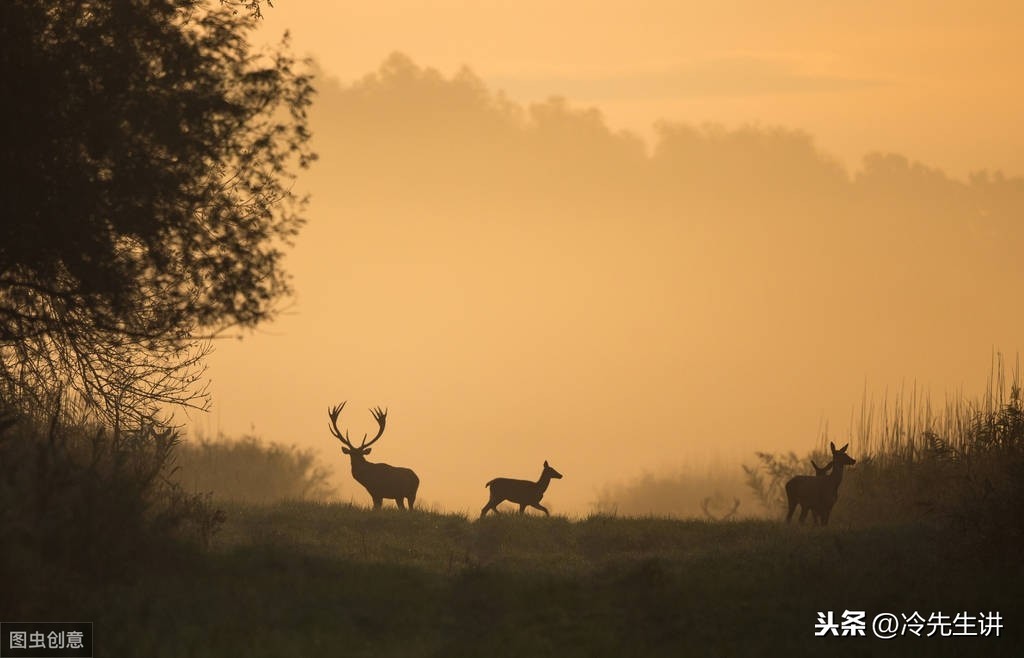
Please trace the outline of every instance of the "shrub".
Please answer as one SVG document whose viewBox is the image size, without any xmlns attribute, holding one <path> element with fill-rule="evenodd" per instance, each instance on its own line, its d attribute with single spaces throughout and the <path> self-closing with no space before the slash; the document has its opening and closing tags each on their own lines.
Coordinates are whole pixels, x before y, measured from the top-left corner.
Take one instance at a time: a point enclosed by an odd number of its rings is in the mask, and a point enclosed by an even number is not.
<svg viewBox="0 0 1024 658">
<path fill-rule="evenodd" d="M 329 469 L 321 465 L 312 450 L 265 442 L 251 435 L 232 440 L 222 436 L 215 440 L 201 437 L 194 441 L 183 441 L 176 451 L 173 480 L 189 491 L 211 491 L 217 499 L 258 503 L 268 503 L 283 500 L 321 500 L 333 497 L 336 493 L 328 484 L 331 474 Z"/>
<path fill-rule="evenodd" d="M 55 408 L 47 421 L 14 413 L 0 406 L 0 516 L 4 529 L 4 549 L 0 556 L 0 575 L 6 592 L 26 606 L 35 601 L 54 600 L 55 592 L 67 579 L 102 582 L 132 574 L 139 565 L 162 560 L 183 546 L 206 544 L 223 519 L 223 514 L 211 506 L 209 497 L 187 493 L 166 477 L 179 436 L 174 429 L 150 425 L 129 430 L 110 429 Z"/>
<path fill-rule="evenodd" d="M 749 493 L 744 491 L 742 478 L 730 470 L 709 467 L 706 471 L 696 468 L 685 469 L 673 474 L 658 475 L 647 473 L 627 482 L 605 485 L 600 491 L 597 499 L 592 506 L 595 513 L 605 515 L 642 516 L 653 515 L 680 518 L 706 518 L 719 519 L 752 516 L 754 505 Z"/>
</svg>

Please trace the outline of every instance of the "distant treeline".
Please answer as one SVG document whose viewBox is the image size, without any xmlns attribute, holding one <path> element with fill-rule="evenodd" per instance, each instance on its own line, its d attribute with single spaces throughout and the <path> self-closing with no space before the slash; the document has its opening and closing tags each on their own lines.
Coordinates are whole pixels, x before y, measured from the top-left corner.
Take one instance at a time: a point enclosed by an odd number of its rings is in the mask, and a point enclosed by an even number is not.
<svg viewBox="0 0 1024 658">
<path fill-rule="evenodd" d="M 311 174 L 346 181 L 344 191 L 328 188 L 320 192 L 326 203 L 359 206 L 374 230 L 387 232 L 389 226 L 421 225 L 430 216 L 430 230 L 444 232 L 458 224 L 471 231 L 512 226 L 545 241 L 573 240 L 566 247 L 581 252 L 604 236 L 636 231 L 619 237 L 618 251 L 626 265 L 633 260 L 632 245 L 652 256 L 651 247 L 716 238 L 703 247 L 782 276 L 780 284 L 831 291 L 849 306 L 858 294 L 896 292 L 910 284 L 928 282 L 935 293 L 955 294 L 972 281 L 1020 278 L 1010 256 L 1024 245 L 1024 178 L 981 170 L 962 181 L 898 153 L 868 152 L 856 170 L 850 172 L 803 131 L 776 126 L 658 123 L 653 145 L 635 135 L 610 128 L 597 108 L 579 108 L 559 97 L 526 106 L 509 100 L 466 68 L 450 78 L 395 53 L 374 73 L 348 85 L 322 79 L 312 118 L 317 145 L 330 160 L 331 170 Z M 906 311 L 920 310 L 921 300 L 902 299 Z"/>
<path fill-rule="evenodd" d="M 403 199 L 447 199 L 452 208 L 486 205 L 501 215 L 475 219 L 500 222 L 505 208 L 536 208 L 538 221 L 557 213 L 566 221 L 591 221 L 604 217 L 648 224 L 661 216 L 686 224 L 699 222 L 703 210 L 715 210 L 715 220 L 781 226 L 816 225 L 830 232 L 855 219 L 859 228 L 885 228 L 896 231 L 887 238 L 904 238 L 922 228 L 945 234 L 944 218 L 960 217 L 972 237 L 983 238 L 1002 231 L 1020 239 L 1024 230 L 1014 216 L 1024 205 L 1024 179 L 999 172 L 977 171 L 964 182 L 903 155 L 878 151 L 867 153 L 857 169 L 850 171 L 816 145 L 813 136 L 800 130 L 755 124 L 733 127 L 710 123 L 699 125 L 665 120 L 657 123 L 653 145 L 633 134 L 611 129 L 598 109 L 577 107 L 562 97 L 527 105 L 511 101 L 466 68 L 449 78 L 396 52 L 377 71 L 349 84 L 322 78 L 313 117 L 318 148 L 331 155 L 329 172 L 312 173 L 348 181 L 343 194 L 350 199 L 393 199 L 395 183 L 405 186 Z M 901 217 L 901 227 L 890 226 L 890 218 Z M 516 214 L 517 221 L 527 222 L 530 215 Z"/>
</svg>

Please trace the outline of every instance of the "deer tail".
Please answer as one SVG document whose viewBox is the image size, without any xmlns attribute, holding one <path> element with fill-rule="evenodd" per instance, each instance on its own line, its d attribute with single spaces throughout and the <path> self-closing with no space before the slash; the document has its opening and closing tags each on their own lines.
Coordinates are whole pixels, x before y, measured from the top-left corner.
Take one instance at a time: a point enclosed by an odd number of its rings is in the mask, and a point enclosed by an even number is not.
<svg viewBox="0 0 1024 658">
<path fill-rule="evenodd" d="M 485 487 L 489 487 L 495 482 L 497 478 L 495 478 L 485 484 Z"/>
</svg>

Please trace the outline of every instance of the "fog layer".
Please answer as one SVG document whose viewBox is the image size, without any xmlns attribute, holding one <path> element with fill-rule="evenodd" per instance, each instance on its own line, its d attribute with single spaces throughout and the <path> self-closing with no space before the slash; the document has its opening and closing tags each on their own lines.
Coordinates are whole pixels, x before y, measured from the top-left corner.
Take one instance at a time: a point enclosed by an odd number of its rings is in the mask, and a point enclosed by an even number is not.
<svg viewBox="0 0 1024 658">
<path fill-rule="evenodd" d="M 992 350 L 1020 351 L 1020 254 L 1024 245 L 1024 180 L 985 172 L 960 181 L 894 153 L 870 153 L 851 171 L 817 148 L 812 136 L 789 128 L 659 123 L 654 142 L 611 130 L 599 111 L 558 99 L 527 105 L 508 100 L 467 69 L 448 77 L 396 53 L 374 73 L 348 84 L 322 76 L 312 122 L 320 163 L 299 183 L 313 193 L 309 221 L 288 261 L 298 295 L 288 313 L 253 337 L 219 344 L 211 366 L 215 410 L 196 425 L 232 433 L 254 430 L 268 439 L 322 449 L 342 473 L 342 497 L 368 504 L 366 493 L 348 476 L 348 461 L 326 427 L 328 405 L 349 399 L 340 423 L 356 436 L 377 430 L 367 407 L 389 407 L 388 428 L 369 459 L 415 468 L 421 480 L 420 499 L 452 509 L 479 509 L 486 501 L 485 482 L 497 475 L 535 479 L 545 458 L 565 476 L 550 487 L 544 503 L 555 512 L 585 512 L 606 483 L 696 463 L 738 465 L 754 449 L 811 449 L 828 421 L 829 435 L 845 442 L 851 412 L 863 393 L 919 384 L 939 399 L 949 390 L 981 388 Z"/>
</svg>

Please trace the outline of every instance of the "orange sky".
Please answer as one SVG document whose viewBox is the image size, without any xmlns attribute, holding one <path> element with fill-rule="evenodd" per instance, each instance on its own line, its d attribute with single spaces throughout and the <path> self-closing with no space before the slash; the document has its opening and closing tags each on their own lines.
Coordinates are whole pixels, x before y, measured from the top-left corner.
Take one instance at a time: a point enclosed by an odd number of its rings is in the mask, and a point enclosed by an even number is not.
<svg viewBox="0 0 1024 658">
<path fill-rule="evenodd" d="M 255 432 L 263 438 L 320 450 L 339 471 L 343 498 L 367 502 L 326 427 L 328 405 L 350 400 L 341 424 L 356 435 L 374 428 L 368 406 L 390 407 L 389 428 L 370 458 L 417 470 L 424 501 L 475 513 L 487 498 L 483 483 L 495 476 L 536 478 L 545 458 L 563 473 L 544 501 L 555 512 L 585 513 L 604 484 L 696 465 L 736 468 L 755 450 L 810 450 L 825 419 L 837 440 L 846 440 L 850 414 L 866 386 L 877 394 L 916 382 L 941 400 L 948 390 L 981 390 L 992 351 L 1021 352 L 1020 309 L 1005 302 L 1015 289 L 1024 195 L 1016 182 L 964 186 L 968 171 L 988 168 L 1024 174 L 1024 105 L 1015 73 L 1024 54 L 1012 31 L 1024 16 L 1018 3 L 910 3 L 732 2 L 710 3 L 519 3 L 379 2 L 346 6 L 282 1 L 268 11 L 261 30 L 275 37 L 290 27 L 296 51 L 312 54 L 326 72 L 311 120 L 320 161 L 298 184 L 313 193 L 308 224 L 287 262 L 298 292 L 288 313 L 243 341 L 218 343 L 210 368 L 214 410 L 194 423 L 207 432 Z M 683 126 L 658 134 L 651 126 L 661 118 Z M 910 158 L 861 159 L 879 149 Z M 623 128 L 645 137 L 646 145 L 614 134 Z M 693 128 L 706 120 L 724 124 L 717 131 Z M 529 107 L 554 94 L 569 101 Z"/>
</svg>

